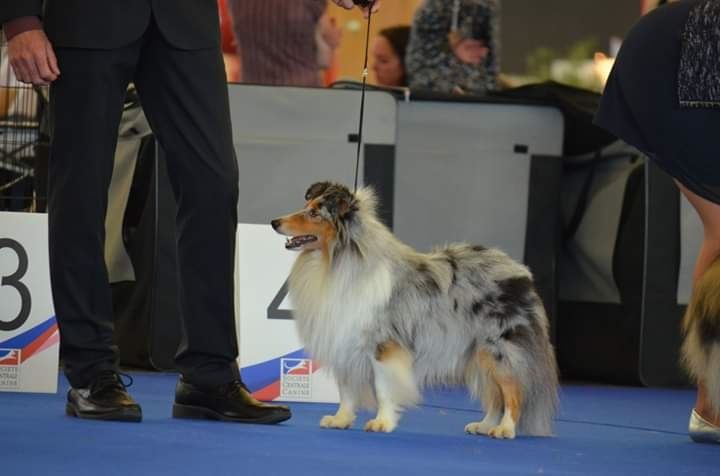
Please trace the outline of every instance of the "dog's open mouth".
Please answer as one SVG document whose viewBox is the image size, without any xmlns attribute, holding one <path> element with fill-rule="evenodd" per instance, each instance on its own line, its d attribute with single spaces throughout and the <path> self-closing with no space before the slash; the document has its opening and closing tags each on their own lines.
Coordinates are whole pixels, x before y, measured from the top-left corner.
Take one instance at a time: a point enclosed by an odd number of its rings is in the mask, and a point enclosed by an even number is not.
<svg viewBox="0 0 720 476">
<path fill-rule="evenodd" d="M 287 238 L 285 245 L 286 249 L 291 250 L 297 249 L 302 247 L 308 243 L 315 242 L 318 238 L 313 235 L 302 235 L 298 236 L 292 237 Z"/>
</svg>

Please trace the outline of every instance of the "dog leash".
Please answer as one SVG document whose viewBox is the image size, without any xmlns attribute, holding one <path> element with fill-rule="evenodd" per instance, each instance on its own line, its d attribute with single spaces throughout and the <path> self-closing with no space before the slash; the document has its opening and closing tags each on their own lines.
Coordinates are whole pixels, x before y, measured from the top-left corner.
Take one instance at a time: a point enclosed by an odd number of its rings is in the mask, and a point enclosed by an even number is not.
<svg viewBox="0 0 720 476">
<path fill-rule="evenodd" d="M 354 177 L 354 192 L 357 191 L 359 167 L 363 138 L 364 112 L 365 106 L 365 97 L 368 72 L 369 43 L 372 11 L 374 0 L 353 0 L 354 4 L 359 6 L 368 8 L 367 28 L 366 31 L 365 46 L 364 61 L 362 75 L 361 98 L 359 123 L 358 130 L 357 142 L 356 159 Z"/>
</svg>

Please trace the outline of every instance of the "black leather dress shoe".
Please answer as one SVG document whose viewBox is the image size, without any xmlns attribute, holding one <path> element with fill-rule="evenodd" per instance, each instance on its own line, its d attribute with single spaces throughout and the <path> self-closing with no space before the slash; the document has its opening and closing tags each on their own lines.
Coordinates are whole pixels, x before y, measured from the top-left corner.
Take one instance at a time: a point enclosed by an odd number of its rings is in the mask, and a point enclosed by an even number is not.
<svg viewBox="0 0 720 476">
<path fill-rule="evenodd" d="M 173 417 L 178 418 L 201 419 L 208 419 L 244 423 L 267 424 L 273 424 L 288 420 L 291 416 L 290 408 L 283 406 L 266 404 L 255 399 L 241 381 L 237 380 L 221 386 L 212 388 L 199 387 L 185 381 L 181 377 L 176 385 L 175 403 L 173 407 Z"/>
<path fill-rule="evenodd" d="M 94 379 L 88 388 L 71 388 L 67 395 L 66 414 L 72 416 L 85 419 L 136 422 L 142 421 L 141 408 L 128 393 L 124 384 L 117 373 L 113 371 L 103 371 Z"/>
</svg>

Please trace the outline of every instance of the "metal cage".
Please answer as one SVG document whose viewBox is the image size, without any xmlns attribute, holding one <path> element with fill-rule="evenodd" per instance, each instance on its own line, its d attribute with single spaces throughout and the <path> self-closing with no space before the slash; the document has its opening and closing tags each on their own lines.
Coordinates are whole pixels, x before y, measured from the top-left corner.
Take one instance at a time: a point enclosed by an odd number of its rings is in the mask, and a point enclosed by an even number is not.
<svg viewBox="0 0 720 476">
<path fill-rule="evenodd" d="M 16 78 L 9 63 L 7 45 L 4 35 L 0 34 L 0 210 L 11 211 L 44 211 L 45 207 L 48 140 L 48 136 L 45 125 L 45 115 L 47 108 L 47 88 L 37 87 L 19 82 Z"/>
</svg>

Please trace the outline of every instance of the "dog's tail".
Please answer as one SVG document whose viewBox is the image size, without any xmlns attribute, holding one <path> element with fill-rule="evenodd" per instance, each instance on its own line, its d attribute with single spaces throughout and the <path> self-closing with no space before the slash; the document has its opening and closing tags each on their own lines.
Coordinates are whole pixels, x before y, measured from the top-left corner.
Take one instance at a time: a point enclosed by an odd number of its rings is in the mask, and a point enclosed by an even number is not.
<svg viewBox="0 0 720 476">
<path fill-rule="evenodd" d="M 548 338 L 545 330 L 543 328 L 543 335 L 536 335 L 525 349 L 526 354 L 525 358 L 526 368 L 519 372 L 521 382 L 523 390 L 523 403 L 518 425 L 518 431 L 526 435 L 549 436 L 553 434 L 553 421 L 557 413 L 559 404 L 558 389 L 558 370 L 554 350 Z M 546 322 L 545 311 L 539 308 L 540 322 Z"/>
<path fill-rule="evenodd" d="M 507 411 L 513 411 L 506 404 L 508 395 L 502 394 L 509 391 L 511 400 L 520 402 L 518 419 L 515 423 L 517 432 L 527 435 L 542 436 L 549 436 L 553 434 L 553 421 L 559 406 L 558 389 L 559 383 L 557 366 L 554 351 L 548 337 L 546 314 L 540 303 L 530 317 L 536 321 L 531 325 L 517 327 L 507 332 L 500 338 L 505 342 L 497 342 L 494 348 L 479 352 L 477 369 L 469 365 L 466 383 L 474 396 L 481 399 L 487 417 L 494 414 L 498 419 Z"/>
<path fill-rule="evenodd" d="M 683 363 L 693 378 L 700 384 L 705 386 L 709 401 L 715 414 L 720 414 L 720 260 L 716 260 L 697 282 L 683 320 L 683 327 L 685 338 L 682 348 Z"/>
</svg>

